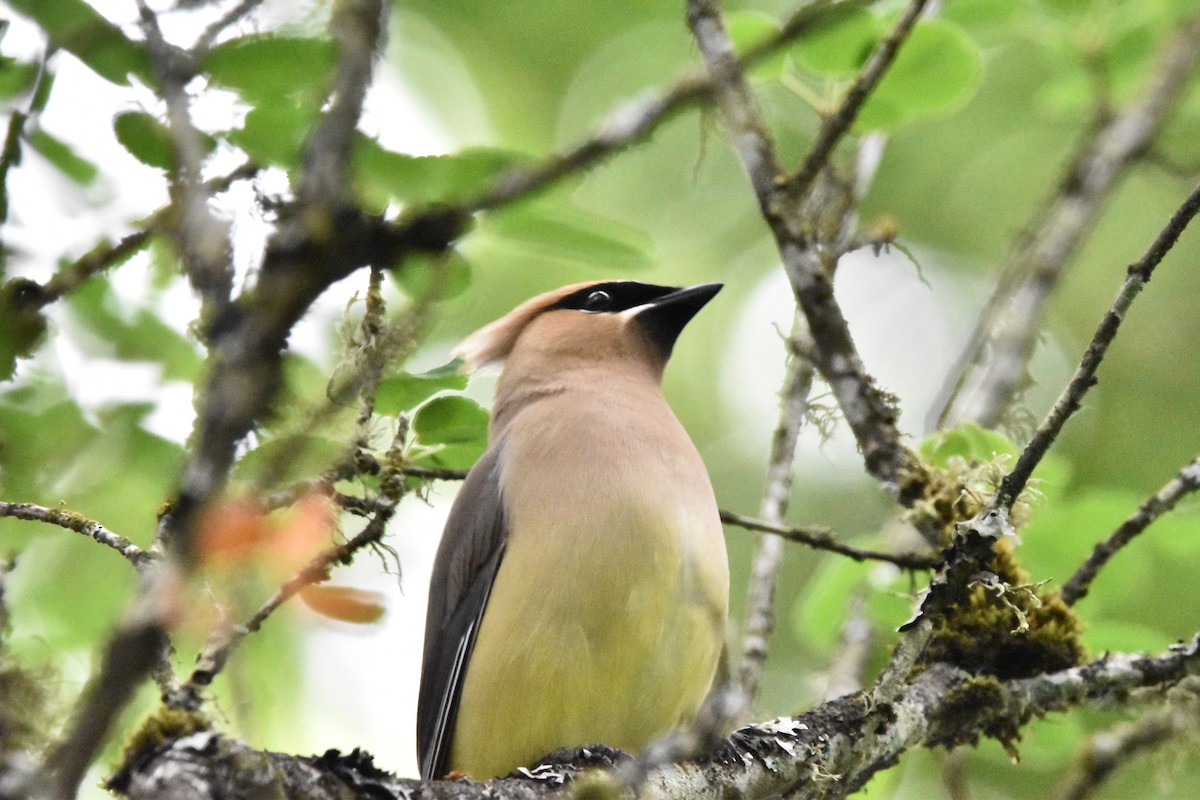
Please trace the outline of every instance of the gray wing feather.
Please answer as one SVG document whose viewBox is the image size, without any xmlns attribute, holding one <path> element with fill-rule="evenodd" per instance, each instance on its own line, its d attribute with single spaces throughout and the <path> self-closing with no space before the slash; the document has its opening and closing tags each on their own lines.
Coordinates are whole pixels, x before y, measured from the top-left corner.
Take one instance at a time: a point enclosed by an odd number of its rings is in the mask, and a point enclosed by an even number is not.
<svg viewBox="0 0 1200 800">
<path fill-rule="evenodd" d="M 430 588 L 417 716 L 418 759 L 422 778 L 429 781 L 445 775 L 461 692 L 474 643 L 505 548 L 506 531 L 499 484 L 500 446 L 487 451 L 471 470 L 451 510 L 435 560 Z"/>
</svg>

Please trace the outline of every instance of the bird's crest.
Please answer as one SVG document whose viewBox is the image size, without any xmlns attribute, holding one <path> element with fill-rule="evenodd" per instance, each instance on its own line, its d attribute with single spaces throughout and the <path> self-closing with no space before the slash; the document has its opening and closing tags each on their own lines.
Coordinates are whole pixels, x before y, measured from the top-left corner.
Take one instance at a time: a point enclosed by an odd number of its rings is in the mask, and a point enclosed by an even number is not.
<svg viewBox="0 0 1200 800">
<path fill-rule="evenodd" d="M 563 298 L 585 287 L 597 284 L 604 281 L 590 281 L 562 287 L 529 299 L 504 316 L 476 331 L 456 347 L 454 353 L 463 359 L 467 370 L 473 371 L 492 364 L 502 364 L 512 350 L 518 338 L 529 323 L 540 314 L 552 307 Z"/>
</svg>

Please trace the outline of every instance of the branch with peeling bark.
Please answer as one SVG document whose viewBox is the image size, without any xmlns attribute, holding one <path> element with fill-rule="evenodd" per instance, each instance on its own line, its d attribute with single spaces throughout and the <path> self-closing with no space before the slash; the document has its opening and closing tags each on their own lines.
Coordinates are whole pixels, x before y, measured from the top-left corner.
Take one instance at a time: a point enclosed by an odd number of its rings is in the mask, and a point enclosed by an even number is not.
<svg viewBox="0 0 1200 800">
<path fill-rule="evenodd" d="M 945 664 L 932 665 L 886 702 L 862 693 L 837 698 L 803 715 L 740 728 L 711 758 L 654 767 L 639 786 L 639 797 L 664 799 L 720 796 L 822 798 L 847 796 L 914 747 L 948 746 L 975 741 L 981 732 L 1011 743 L 1027 720 L 1089 704 L 1121 705 L 1158 695 L 1200 672 L 1200 641 L 1195 640 L 1158 656 L 1115 654 L 1076 668 L 1025 679 L 1005 681 L 973 675 Z M 399 779 L 375 769 L 369 758 L 356 752 L 345 757 L 333 750 L 320 757 L 304 758 L 257 752 L 211 731 L 187 731 L 144 752 L 134 753 L 110 785 L 131 800 L 167 797 L 187 786 L 194 797 L 240 796 L 250 779 L 261 792 L 265 781 L 279 796 L 295 794 L 301 787 L 309 798 L 389 797 L 458 798 L 488 797 L 529 799 L 563 794 L 563 783 L 580 773 L 566 764 L 529 770 L 542 779 L 508 778 L 486 782 L 456 781 L 419 782 Z M 605 786 L 619 792 L 619 785 L 593 773 L 584 779 L 593 790 Z"/>
</svg>

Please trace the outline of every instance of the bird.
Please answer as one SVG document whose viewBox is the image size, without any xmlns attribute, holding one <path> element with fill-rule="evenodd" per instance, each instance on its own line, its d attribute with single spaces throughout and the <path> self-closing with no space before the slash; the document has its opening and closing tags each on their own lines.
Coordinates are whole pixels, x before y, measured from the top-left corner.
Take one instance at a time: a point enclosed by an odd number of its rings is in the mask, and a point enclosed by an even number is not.
<svg viewBox="0 0 1200 800">
<path fill-rule="evenodd" d="M 674 288 L 621 279 L 573 284 L 534 297 L 465 339 L 457 351 L 469 370 L 502 363 L 488 429 L 488 447 L 464 481 L 449 513 L 436 556 L 430 585 L 417 716 L 417 752 L 422 779 L 462 775 L 482 779 L 503 776 L 554 751 L 599 743 L 632 753 L 694 719 L 711 688 L 723 647 L 729 595 L 728 559 L 714 490 L 700 454 L 661 393 L 662 374 L 681 330 L 723 287 L 717 282 Z"/>
</svg>

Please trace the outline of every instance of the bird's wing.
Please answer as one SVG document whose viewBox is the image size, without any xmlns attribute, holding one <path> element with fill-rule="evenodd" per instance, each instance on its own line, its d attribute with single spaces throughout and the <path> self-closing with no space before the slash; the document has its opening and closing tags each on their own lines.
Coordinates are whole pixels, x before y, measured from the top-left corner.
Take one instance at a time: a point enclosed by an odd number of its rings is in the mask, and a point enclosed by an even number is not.
<svg viewBox="0 0 1200 800">
<path fill-rule="evenodd" d="M 500 446 L 486 452 L 469 474 L 451 510 L 436 557 L 430 587 L 417 718 L 418 757 L 422 779 L 431 780 L 445 775 L 459 702 L 470 656 L 504 550 L 507 535 L 499 487 Z"/>
</svg>

